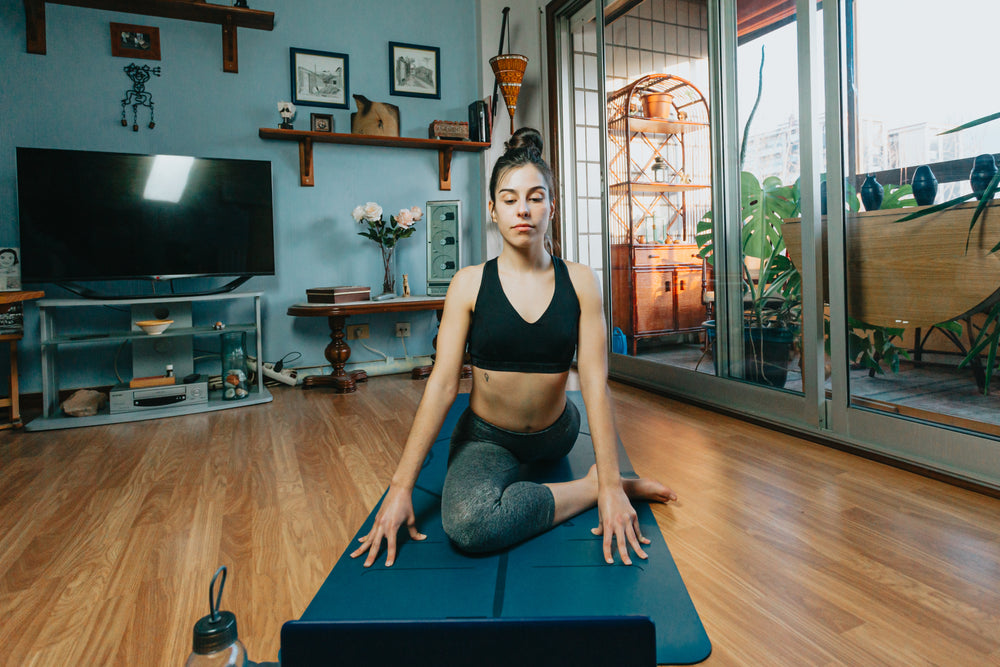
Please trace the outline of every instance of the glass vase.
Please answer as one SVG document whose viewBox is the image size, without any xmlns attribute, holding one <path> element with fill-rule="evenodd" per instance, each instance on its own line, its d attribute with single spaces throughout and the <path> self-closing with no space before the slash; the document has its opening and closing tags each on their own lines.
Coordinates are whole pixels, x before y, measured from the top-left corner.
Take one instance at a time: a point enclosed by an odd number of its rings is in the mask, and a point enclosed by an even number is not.
<svg viewBox="0 0 1000 667">
<path fill-rule="evenodd" d="M 247 397 L 249 393 L 247 378 L 246 332 L 226 332 L 221 335 L 222 382 L 223 383 L 223 400 L 237 400 Z"/>
<path fill-rule="evenodd" d="M 383 277 L 381 297 L 395 296 L 396 276 L 396 264 L 395 247 L 389 247 L 381 246 L 384 272 Z"/>
</svg>

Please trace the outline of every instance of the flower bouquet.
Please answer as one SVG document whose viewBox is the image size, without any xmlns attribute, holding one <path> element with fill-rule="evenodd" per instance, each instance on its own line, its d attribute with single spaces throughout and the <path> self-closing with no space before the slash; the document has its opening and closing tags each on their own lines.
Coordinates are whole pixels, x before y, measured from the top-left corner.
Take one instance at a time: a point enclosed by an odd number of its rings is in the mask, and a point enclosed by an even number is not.
<svg viewBox="0 0 1000 667">
<path fill-rule="evenodd" d="M 383 220 L 383 208 L 373 201 L 354 208 L 352 215 L 356 222 L 367 226 L 367 230 L 357 233 L 379 244 L 382 255 L 384 271 L 382 293 L 375 300 L 391 298 L 395 296 L 395 249 L 397 242 L 401 239 L 410 237 L 414 231 L 414 223 L 422 219 L 423 212 L 417 205 L 407 209 L 401 209 L 396 216 L 390 216 L 388 224 Z"/>
</svg>

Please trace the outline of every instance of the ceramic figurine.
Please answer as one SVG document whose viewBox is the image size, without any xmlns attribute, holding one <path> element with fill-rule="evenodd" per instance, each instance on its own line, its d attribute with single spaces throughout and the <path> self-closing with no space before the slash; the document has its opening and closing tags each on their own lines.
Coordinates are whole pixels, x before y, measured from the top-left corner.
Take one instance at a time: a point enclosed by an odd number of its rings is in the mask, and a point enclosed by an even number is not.
<svg viewBox="0 0 1000 667">
<path fill-rule="evenodd" d="M 925 206 L 933 203 L 937 192 L 938 182 L 930 168 L 925 165 L 921 165 L 915 172 L 911 184 L 913 194 L 916 201 L 919 206 Z"/>
<path fill-rule="evenodd" d="M 292 119 L 297 111 L 295 105 L 290 102 L 278 102 L 277 107 L 283 122 L 279 125 L 279 129 L 293 129 Z"/>
</svg>

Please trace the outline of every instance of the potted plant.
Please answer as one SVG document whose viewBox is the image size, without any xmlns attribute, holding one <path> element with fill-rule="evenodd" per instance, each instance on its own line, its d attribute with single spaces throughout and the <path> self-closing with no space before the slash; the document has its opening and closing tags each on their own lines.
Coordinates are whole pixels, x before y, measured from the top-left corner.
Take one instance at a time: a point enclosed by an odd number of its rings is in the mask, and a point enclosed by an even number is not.
<svg viewBox="0 0 1000 667">
<path fill-rule="evenodd" d="M 744 348 L 744 378 L 749 381 L 779 387 L 784 386 L 791 349 L 799 333 L 801 317 L 801 275 L 784 253 L 785 247 L 781 227 L 784 219 L 798 216 L 800 209 L 798 184 L 783 185 L 777 177 L 765 178 L 762 184 L 752 173 L 744 171 L 741 175 L 741 216 L 743 223 L 741 238 L 743 260 L 742 273 Z M 695 238 L 699 248 L 699 254 L 710 266 L 714 266 L 713 217 L 710 211 L 697 225 Z M 710 341 L 714 341 L 714 321 L 706 323 Z"/>
</svg>

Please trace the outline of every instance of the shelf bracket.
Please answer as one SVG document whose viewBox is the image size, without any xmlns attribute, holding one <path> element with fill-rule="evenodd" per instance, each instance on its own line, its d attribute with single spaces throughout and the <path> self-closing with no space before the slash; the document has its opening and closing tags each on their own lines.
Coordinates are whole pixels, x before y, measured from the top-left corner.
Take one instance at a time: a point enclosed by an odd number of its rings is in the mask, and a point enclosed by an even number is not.
<svg viewBox="0 0 1000 667">
<path fill-rule="evenodd" d="M 238 73 L 238 58 L 237 35 L 237 28 L 232 14 L 227 14 L 222 25 L 223 61 L 223 69 L 225 72 Z"/>
<path fill-rule="evenodd" d="M 299 140 L 299 158 L 300 180 L 300 186 L 314 186 L 313 142 L 311 138 L 305 137 Z"/>
<path fill-rule="evenodd" d="M 439 150 L 439 189 L 451 191 L 451 181 L 450 170 L 453 153 L 452 147 L 446 147 Z"/>
<path fill-rule="evenodd" d="M 46 41 L 45 0 L 24 0 L 26 23 L 27 53 L 46 55 Z"/>
</svg>

